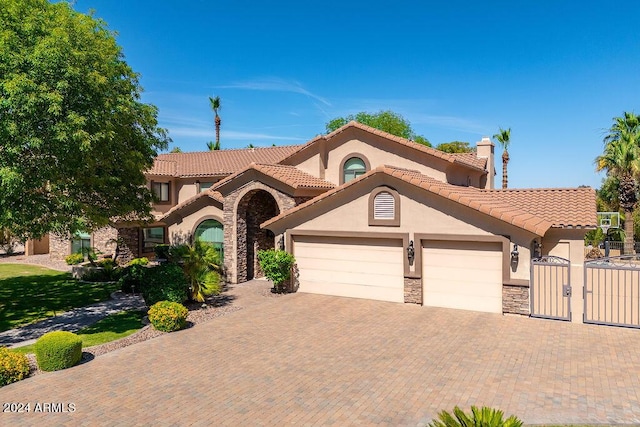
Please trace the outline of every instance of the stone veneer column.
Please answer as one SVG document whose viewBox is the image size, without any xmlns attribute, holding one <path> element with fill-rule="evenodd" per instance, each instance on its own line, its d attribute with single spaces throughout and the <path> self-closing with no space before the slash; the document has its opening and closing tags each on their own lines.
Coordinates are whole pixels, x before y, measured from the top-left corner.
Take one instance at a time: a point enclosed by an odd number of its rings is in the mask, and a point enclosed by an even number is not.
<svg viewBox="0 0 640 427">
<path fill-rule="evenodd" d="M 258 209 L 259 206 L 250 205 L 249 200 L 256 191 L 264 190 L 275 199 L 279 212 L 283 212 L 297 205 L 295 200 L 291 197 L 260 182 L 252 181 L 230 193 L 224 199 L 223 213 L 225 268 L 226 276 L 229 283 L 242 283 L 247 278 L 246 262 L 239 262 L 240 259 L 246 259 L 247 243 L 251 244 L 255 242 L 246 242 L 247 231 L 246 214 L 247 209 Z"/>
<path fill-rule="evenodd" d="M 119 264 L 125 264 L 139 256 L 140 234 L 140 227 L 121 227 L 116 229 L 118 238 L 121 239 L 118 256 L 116 260 Z"/>
<path fill-rule="evenodd" d="M 114 254 L 116 247 L 116 240 L 118 236 L 118 233 L 117 229 L 109 226 L 98 229 L 92 233 L 92 245 L 95 249 L 101 253 L 100 257 L 110 257 Z"/>
<path fill-rule="evenodd" d="M 503 313 L 526 315 L 530 315 L 530 300 L 529 291 L 530 289 L 528 285 L 508 285 L 504 284 L 502 292 L 503 304 Z"/>
<path fill-rule="evenodd" d="M 419 278 L 404 278 L 404 302 L 407 303 L 422 304 L 422 280 Z"/>
</svg>

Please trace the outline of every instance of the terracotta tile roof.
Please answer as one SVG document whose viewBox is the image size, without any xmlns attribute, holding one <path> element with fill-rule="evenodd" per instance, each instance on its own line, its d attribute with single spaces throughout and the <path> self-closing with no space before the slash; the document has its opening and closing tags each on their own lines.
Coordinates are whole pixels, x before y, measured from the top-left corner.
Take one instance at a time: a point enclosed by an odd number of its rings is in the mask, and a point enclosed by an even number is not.
<svg viewBox="0 0 640 427">
<path fill-rule="evenodd" d="M 475 210 L 538 235 L 542 237 L 551 226 L 564 226 L 553 221 L 555 209 L 552 205 L 556 199 L 552 197 L 548 198 L 544 197 L 555 190 L 530 190 L 541 192 L 535 196 L 541 206 L 534 212 L 528 211 L 517 203 L 512 202 L 508 196 L 494 190 L 490 191 L 482 190 L 472 187 L 462 187 L 441 182 L 416 171 L 387 166 L 381 166 L 350 182 L 327 192 L 309 201 L 291 209 L 262 224 L 263 228 L 298 211 L 313 205 L 369 178 L 377 174 L 385 174 L 391 176 Z M 578 213 L 578 209 L 564 212 L 558 210 L 558 218 L 563 218 L 562 222 L 576 224 L 581 221 L 582 216 L 588 219 L 593 215 L 593 222 L 579 225 L 586 226 L 595 225 L 595 201 L 592 189 L 580 189 L 573 200 L 575 202 L 582 201 L 580 205 L 587 213 Z M 590 204 L 592 199 L 594 203 Z"/>
<path fill-rule="evenodd" d="M 299 149 L 299 145 L 242 149 L 235 149 L 199 152 L 181 153 L 171 153 L 161 154 L 157 156 L 153 166 L 147 173 L 154 175 L 170 175 L 176 177 L 226 176 L 238 172 L 254 162 L 263 163 L 276 163 Z"/>
<path fill-rule="evenodd" d="M 597 226 L 596 209 L 596 198 L 594 190 L 588 187 L 578 188 L 536 189 L 506 189 L 484 190 L 488 193 L 508 203 L 534 215 L 544 218 L 553 223 L 553 227 L 585 227 L 589 228 Z"/>
<path fill-rule="evenodd" d="M 184 208 L 192 204 L 203 197 L 207 197 L 217 201 L 224 204 L 224 197 L 219 192 L 215 191 L 210 188 L 205 191 L 201 192 L 194 196 L 173 207 L 167 212 L 156 217 L 158 221 L 162 221 L 175 212 Z"/>
<path fill-rule="evenodd" d="M 250 170 L 255 170 L 273 178 L 295 189 L 302 188 L 327 190 L 335 187 L 335 185 L 322 179 L 315 177 L 300 170 L 293 166 L 285 165 L 271 164 L 253 163 L 244 169 L 216 183 L 213 188 L 218 188 L 230 181 Z"/>
<path fill-rule="evenodd" d="M 152 169 L 148 173 L 155 175 L 162 175 L 175 176 L 177 169 L 177 162 L 174 160 L 163 159 L 158 156 L 155 160 Z"/>
<path fill-rule="evenodd" d="M 299 146 L 297 150 L 281 160 L 281 162 L 310 147 L 317 141 L 322 139 L 329 140 L 341 133 L 349 129 L 354 128 L 379 136 L 397 143 L 417 150 L 448 162 L 463 165 L 478 170 L 484 171 L 487 159 L 477 157 L 475 153 L 454 154 L 446 153 L 431 147 L 426 146 L 404 138 L 396 136 L 369 126 L 351 120 L 351 122 L 326 135 L 316 137 L 303 145 Z"/>
</svg>

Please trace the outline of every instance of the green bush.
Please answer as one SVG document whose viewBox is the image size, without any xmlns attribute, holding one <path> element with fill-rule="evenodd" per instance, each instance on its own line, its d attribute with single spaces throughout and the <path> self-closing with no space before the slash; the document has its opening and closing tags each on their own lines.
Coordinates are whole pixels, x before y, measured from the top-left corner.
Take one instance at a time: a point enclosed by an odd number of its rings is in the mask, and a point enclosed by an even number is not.
<svg viewBox="0 0 640 427">
<path fill-rule="evenodd" d="M 186 324 L 186 318 L 188 314 L 188 309 L 181 304 L 175 302 L 165 301 L 160 301 L 153 305 L 149 310 L 148 315 L 150 323 L 159 331 L 170 332 L 182 329 Z"/>
<path fill-rule="evenodd" d="M 66 257 L 65 258 L 65 262 L 69 265 L 76 265 L 81 263 L 84 262 L 84 255 L 81 253 L 73 253 L 75 254 L 71 254 Z"/>
<path fill-rule="evenodd" d="M 38 366 L 44 371 L 54 371 L 68 368 L 74 366 L 80 361 L 82 353 L 82 341 L 80 337 L 73 333 L 64 331 L 53 331 L 45 334 L 36 341 L 34 349 Z"/>
<path fill-rule="evenodd" d="M 125 293 L 142 292 L 143 286 L 145 279 L 146 272 L 148 268 L 139 264 L 135 264 L 133 265 L 129 265 L 121 269 L 120 272 L 118 282 L 121 290 Z"/>
<path fill-rule="evenodd" d="M 128 263 L 129 266 L 138 265 L 145 266 L 149 264 L 149 262 L 148 258 L 144 257 L 140 257 L 142 258 L 135 258 Z"/>
<path fill-rule="evenodd" d="M 187 279 L 181 267 L 174 264 L 165 264 L 154 267 L 147 268 L 143 278 L 142 289 L 142 295 L 147 306 L 151 306 L 160 301 L 169 301 L 179 303 L 185 302 L 188 298 L 188 286 Z"/>
<path fill-rule="evenodd" d="M 165 260 L 169 260 L 170 245 L 166 244 L 159 244 L 154 247 L 154 252 L 156 259 L 157 260 L 161 259 Z"/>
<path fill-rule="evenodd" d="M 90 282 L 106 282 L 115 281 L 119 280 L 121 273 L 121 268 L 111 259 L 104 259 L 97 262 L 96 266 L 101 268 L 88 269 L 86 273 L 82 276 L 82 280 Z"/>
<path fill-rule="evenodd" d="M 204 302 L 206 296 L 217 294 L 221 292 L 220 279 L 220 274 L 222 271 L 219 254 L 212 244 L 198 239 L 192 244 L 186 244 L 173 246 L 170 251 L 171 261 L 181 266 L 188 280 L 188 285 L 190 292 L 190 296 L 193 301 Z"/>
<path fill-rule="evenodd" d="M 291 270 L 295 262 L 295 258 L 286 251 L 271 249 L 269 250 L 262 250 L 258 251 L 258 260 L 261 268 L 266 277 L 273 282 L 275 290 L 281 292 L 285 290 L 285 286 L 291 275 Z"/>
<path fill-rule="evenodd" d="M 4 386 L 23 379 L 29 374 L 30 370 L 28 359 L 24 354 L 21 354 L 3 347 L 0 347 L 0 387 Z"/>
<path fill-rule="evenodd" d="M 439 412 L 439 420 L 433 420 L 428 427 L 465 427 L 469 426 L 484 427 L 521 427 L 523 422 L 513 415 L 505 420 L 503 419 L 504 413 L 499 410 L 487 407 L 478 408 L 474 406 L 471 407 L 471 413 L 467 414 L 456 406 L 453 411 L 453 415 L 445 411 Z"/>
</svg>

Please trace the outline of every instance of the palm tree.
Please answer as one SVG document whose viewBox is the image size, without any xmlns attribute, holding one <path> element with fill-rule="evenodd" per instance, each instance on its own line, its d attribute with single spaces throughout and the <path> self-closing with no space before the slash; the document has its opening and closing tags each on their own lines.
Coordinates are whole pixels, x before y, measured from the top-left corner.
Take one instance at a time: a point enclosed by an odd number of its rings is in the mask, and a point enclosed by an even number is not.
<svg viewBox="0 0 640 427">
<path fill-rule="evenodd" d="M 214 97 L 209 97 L 210 105 L 215 115 L 214 123 L 215 121 L 216 139 L 216 144 L 214 150 L 220 150 L 220 132 L 221 120 L 218 114 L 218 111 L 221 107 L 220 103 L 220 99 L 219 95 Z"/>
<path fill-rule="evenodd" d="M 604 138 L 605 145 L 603 154 L 596 158 L 596 167 L 597 171 L 607 170 L 607 175 L 615 177 L 619 181 L 618 188 L 618 200 L 625 217 L 624 226 L 625 234 L 623 251 L 625 255 L 634 253 L 634 235 L 633 212 L 638 200 L 638 192 L 637 178 L 640 171 L 640 117 L 632 113 L 625 112 L 623 117 L 617 117 L 613 119 L 614 123 L 609 130 L 609 132 Z"/>
<path fill-rule="evenodd" d="M 209 151 L 213 151 L 220 150 L 220 146 L 219 142 L 217 143 L 212 142 L 214 141 L 210 141 L 207 143 L 207 147 Z"/>
<path fill-rule="evenodd" d="M 511 129 L 509 128 L 505 130 L 500 127 L 498 133 L 493 136 L 500 144 L 503 148 L 502 160 L 503 162 L 503 171 L 502 188 L 505 189 L 508 187 L 508 182 L 507 167 L 509 160 L 508 147 L 510 143 L 510 135 Z"/>
</svg>

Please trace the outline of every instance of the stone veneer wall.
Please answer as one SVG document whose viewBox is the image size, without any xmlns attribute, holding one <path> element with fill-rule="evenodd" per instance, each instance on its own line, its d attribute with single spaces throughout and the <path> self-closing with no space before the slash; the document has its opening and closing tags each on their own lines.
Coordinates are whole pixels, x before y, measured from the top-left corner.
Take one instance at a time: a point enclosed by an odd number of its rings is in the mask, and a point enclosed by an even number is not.
<svg viewBox="0 0 640 427">
<path fill-rule="evenodd" d="M 404 278 L 404 303 L 422 304 L 422 280 L 419 278 Z"/>
<path fill-rule="evenodd" d="M 121 264 L 125 264 L 140 255 L 140 227 L 121 227 L 117 229 L 118 238 L 122 239 L 119 246 L 116 261 Z"/>
<path fill-rule="evenodd" d="M 229 283 L 241 283 L 247 280 L 247 244 L 254 246 L 255 242 L 247 242 L 247 213 L 249 209 L 254 213 L 260 213 L 261 206 L 248 203 L 258 190 L 263 190 L 270 194 L 276 201 L 279 213 L 297 205 L 293 198 L 270 187 L 260 182 L 253 181 L 227 195 L 224 202 L 223 213 L 225 269 Z"/>
<path fill-rule="evenodd" d="M 100 253 L 99 257 L 110 257 L 114 254 L 116 246 L 115 240 L 117 239 L 118 235 L 118 230 L 112 227 L 108 226 L 97 230 L 92 233 L 92 246 Z"/>
<path fill-rule="evenodd" d="M 530 315 L 530 311 L 529 286 L 505 285 L 504 284 L 502 294 L 503 300 L 503 312 L 505 313 L 525 315 Z"/>
<path fill-rule="evenodd" d="M 63 236 L 51 233 L 49 241 L 49 250 L 50 258 L 56 260 L 62 260 L 70 254 L 71 248 L 71 240 Z"/>
</svg>

